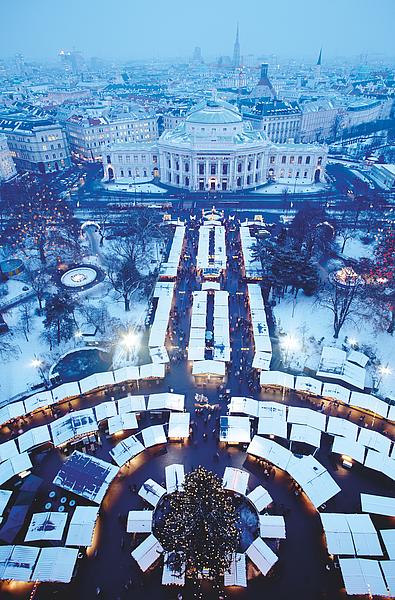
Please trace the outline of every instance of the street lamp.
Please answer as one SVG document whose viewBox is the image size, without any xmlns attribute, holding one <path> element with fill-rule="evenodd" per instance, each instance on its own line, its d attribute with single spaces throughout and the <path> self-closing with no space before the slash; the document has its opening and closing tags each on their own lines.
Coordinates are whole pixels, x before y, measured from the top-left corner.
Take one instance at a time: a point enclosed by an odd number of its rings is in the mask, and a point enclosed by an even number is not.
<svg viewBox="0 0 395 600">
<path fill-rule="evenodd" d="M 138 346 L 138 343 L 139 339 L 136 333 L 130 331 L 126 333 L 121 337 L 121 343 L 125 348 L 127 352 L 127 359 L 129 362 L 130 358 L 130 355 L 134 349 L 135 350 Z"/>
<path fill-rule="evenodd" d="M 39 372 L 44 384 L 47 384 L 45 374 L 42 367 L 43 367 L 43 361 L 36 356 L 32 360 L 30 364 L 31 364 L 31 367 L 36 368 Z"/>
<path fill-rule="evenodd" d="M 285 350 L 285 363 L 287 363 L 288 359 L 288 355 L 289 351 L 293 351 L 297 349 L 299 347 L 299 343 L 297 339 L 292 335 L 291 334 L 287 334 L 283 339 L 281 343 Z"/>
</svg>

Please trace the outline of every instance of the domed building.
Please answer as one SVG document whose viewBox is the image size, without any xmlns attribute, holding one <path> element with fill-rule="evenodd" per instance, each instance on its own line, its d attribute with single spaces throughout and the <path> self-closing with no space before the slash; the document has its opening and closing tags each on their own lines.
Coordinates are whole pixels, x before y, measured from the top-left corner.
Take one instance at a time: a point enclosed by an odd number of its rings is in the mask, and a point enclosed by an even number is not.
<svg viewBox="0 0 395 600">
<path fill-rule="evenodd" d="M 118 144 L 110 147 L 104 164 L 105 177 L 109 180 L 140 177 L 147 174 L 159 176 L 163 184 L 193 191 L 232 191 L 253 189 L 271 180 L 292 184 L 295 180 L 304 183 L 319 182 L 323 176 L 327 152 L 327 147 L 316 144 L 273 144 L 262 132 L 253 130 L 251 123 L 243 120 L 242 116 L 235 106 L 219 100 L 207 100 L 196 105 L 176 128 L 164 132 L 156 144 Z"/>
</svg>

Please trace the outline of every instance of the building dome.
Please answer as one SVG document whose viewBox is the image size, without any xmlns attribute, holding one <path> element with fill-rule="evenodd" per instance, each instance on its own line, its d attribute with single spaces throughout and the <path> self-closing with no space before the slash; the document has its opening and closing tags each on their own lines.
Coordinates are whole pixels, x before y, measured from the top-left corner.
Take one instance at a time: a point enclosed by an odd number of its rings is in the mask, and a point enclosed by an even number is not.
<svg viewBox="0 0 395 600">
<path fill-rule="evenodd" d="M 242 117 L 237 108 L 225 102 L 215 101 L 208 101 L 203 104 L 200 104 L 193 108 L 189 115 L 187 116 L 186 121 L 188 123 L 204 124 L 213 125 L 218 124 L 218 125 L 238 123 L 242 122 Z"/>
</svg>

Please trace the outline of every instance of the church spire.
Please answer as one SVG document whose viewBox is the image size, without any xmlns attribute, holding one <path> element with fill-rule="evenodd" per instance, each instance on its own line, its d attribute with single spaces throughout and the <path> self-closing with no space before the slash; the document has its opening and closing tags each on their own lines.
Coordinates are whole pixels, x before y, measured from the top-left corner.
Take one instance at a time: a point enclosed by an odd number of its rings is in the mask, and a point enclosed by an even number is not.
<svg viewBox="0 0 395 600">
<path fill-rule="evenodd" d="M 322 49 L 321 47 L 318 58 L 316 65 L 317 63 L 317 66 L 321 66 L 322 64 Z"/>
<path fill-rule="evenodd" d="M 239 32 L 239 24 L 237 23 L 236 37 L 235 40 L 233 54 L 233 67 L 237 67 L 236 68 L 240 66 L 240 53 Z"/>
</svg>

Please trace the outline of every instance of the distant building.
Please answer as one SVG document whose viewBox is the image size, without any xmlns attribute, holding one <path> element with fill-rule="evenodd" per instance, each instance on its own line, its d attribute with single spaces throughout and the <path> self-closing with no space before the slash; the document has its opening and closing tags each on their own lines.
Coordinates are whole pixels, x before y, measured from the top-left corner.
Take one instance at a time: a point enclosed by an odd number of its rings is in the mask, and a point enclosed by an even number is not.
<svg viewBox="0 0 395 600">
<path fill-rule="evenodd" d="M 239 26 L 237 23 L 237 28 L 235 41 L 234 45 L 233 54 L 232 67 L 237 68 L 241 66 L 240 46 L 239 39 Z"/>
<path fill-rule="evenodd" d="M 158 139 L 158 127 L 157 118 L 149 115 L 145 116 L 132 112 L 127 113 L 117 113 L 106 116 L 90 116 L 86 114 L 74 114 L 67 119 L 65 125 L 71 149 L 79 157 L 88 161 L 101 160 L 105 152 L 105 148 L 110 144 L 129 142 L 151 142 Z"/>
<path fill-rule="evenodd" d="M 0 134 L 0 182 L 7 181 L 13 178 L 17 173 L 15 165 L 10 151 L 8 146 L 6 134 Z"/>
<path fill-rule="evenodd" d="M 374 98 L 364 98 L 355 101 L 347 106 L 342 119 L 342 126 L 347 129 L 364 124 L 380 120 L 389 118 L 392 106 L 392 99 L 384 101 Z"/>
<path fill-rule="evenodd" d="M 316 65 L 315 64 L 314 76 L 315 74 L 315 79 L 320 79 L 321 75 L 322 57 L 322 49 L 321 47 L 319 54 Z"/>
<path fill-rule="evenodd" d="M 196 64 L 203 64 L 204 61 L 203 61 L 201 48 L 197 46 L 196 48 L 195 46 L 194 52 L 192 58 L 192 62 Z"/>
<path fill-rule="evenodd" d="M 237 108 L 225 102 L 216 100 L 202 102 L 192 108 L 184 120 L 174 129 L 164 131 L 157 143 L 152 145 L 128 144 L 109 146 L 103 165 L 105 176 L 108 180 L 144 176 L 144 172 L 160 176 L 162 182 L 171 186 L 192 191 L 219 191 L 230 192 L 245 189 L 252 189 L 269 181 L 277 180 L 292 184 L 296 181 L 311 183 L 320 181 L 323 177 L 328 147 L 322 145 L 290 144 L 274 145 L 262 131 L 254 131 L 250 122 L 244 120 Z"/>
<path fill-rule="evenodd" d="M 179 125 L 180 123 L 184 121 L 187 114 L 187 109 L 173 109 L 172 111 L 163 115 L 163 126 L 164 130 L 169 129 L 173 129 Z"/>
<path fill-rule="evenodd" d="M 287 102 L 276 100 L 271 101 L 264 101 L 258 102 L 250 108 L 245 107 L 243 111 L 244 118 L 250 121 L 256 130 L 264 132 L 272 142 L 279 143 L 284 143 L 292 139 L 294 141 L 298 140 L 300 135 L 301 117 L 301 110 L 296 102 Z"/>
<path fill-rule="evenodd" d="M 6 135 L 9 149 L 18 169 L 38 172 L 43 174 L 68 168 L 71 163 L 69 151 L 65 132 L 59 123 L 52 118 L 41 114 L 35 114 L 33 110 L 11 110 L 0 112 L 0 132 Z"/>
<path fill-rule="evenodd" d="M 322 142 L 335 137 L 336 131 L 336 125 L 337 119 L 340 113 L 338 106 L 328 99 L 318 99 L 320 100 L 309 101 L 302 104 L 301 107 L 302 112 L 300 128 L 300 139 L 303 143 Z"/>
<path fill-rule="evenodd" d="M 371 169 L 369 174 L 380 187 L 386 190 L 395 190 L 395 164 L 375 164 Z"/>
<path fill-rule="evenodd" d="M 261 65 L 260 78 L 258 83 L 253 89 L 250 94 L 250 98 L 261 99 L 276 99 L 276 93 L 268 77 L 268 63 L 262 63 Z"/>
</svg>

